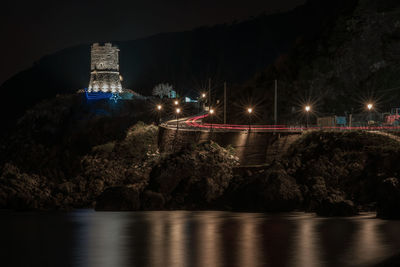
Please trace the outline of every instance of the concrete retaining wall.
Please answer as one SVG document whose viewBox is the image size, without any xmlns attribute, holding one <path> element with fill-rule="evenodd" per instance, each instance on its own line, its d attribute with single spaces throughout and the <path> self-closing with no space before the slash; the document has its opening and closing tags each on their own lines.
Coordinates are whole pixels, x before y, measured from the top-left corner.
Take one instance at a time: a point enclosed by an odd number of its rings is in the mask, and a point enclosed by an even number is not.
<svg viewBox="0 0 400 267">
<path fill-rule="evenodd" d="M 171 129 L 160 127 L 159 134 L 159 147 L 161 152 L 170 151 L 177 151 L 184 146 L 191 144 L 212 140 L 225 147 L 230 144 L 236 149 L 237 156 L 240 158 L 241 165 L 252 165 L 268 163 L 279 157 L 287 150 L 291 143 L 298 139 L 301 135 L 300 133 L 284 133 L 262 132 L 250 132 L 245 131 L 241 132 L 219 132 L 183 131 L 178 131 Z"/>
</svg>

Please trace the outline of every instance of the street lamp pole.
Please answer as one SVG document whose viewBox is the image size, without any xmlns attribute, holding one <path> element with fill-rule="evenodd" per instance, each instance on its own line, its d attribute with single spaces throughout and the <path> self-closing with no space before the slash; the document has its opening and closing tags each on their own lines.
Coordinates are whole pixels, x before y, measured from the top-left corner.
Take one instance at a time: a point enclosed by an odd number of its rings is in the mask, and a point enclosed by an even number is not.
<svg viewBox="0 0 400 267">
<path fill-rule="evenodd" d="M 312 106 L 309 105 L 305 106 L 306 116 L 306 127 L 308 130 L 309 126 L 309 112 L 311 111 L 311 107 Z"/>
<path fill-rule="evenodd" d="M 212 133 L 213 125 L 213 115 L 215 111 L 213 110 L 215 109 L 210 108 L 209 112 L 211 120 L 211 126 L 210 130 Z"/>
<path fill-rule="evenodd" d="M 252 108 L 248 108 L 247 110 L 249 118 L 249 133 L 251 130 L 251 117 L 253 110 Z"/>
<path fill-rule="evenodd" d="M 204 93 L 202 93 L 200 98 L 201 100 L 199 103 L 199 108 L 198 112 L 200 113 L 200 108 L 201 104 L 203 106 L 202 110 L 204 110 L 205 105 L 206 101 L 206 94 Z"/>
<path fill-rule="evenodd" d="M 178 117 L 181 111 L 180 107 L 179 109 L 178 107 L 176 110 L 176 126 L 177 124 L 176 128 L 177 126 L 177 132 L 179 128 Z"/>
<path fill-rule="evenodd" d="M 161 122 L 161 114 L 162 106 L 161 105 L 157 105 L 158 117 L 158 124 L 162 123 Z"/>
<path fill-rule="evenodd" d="M 374 107 L 372 103 L 368 103 L 367 105 L 368 113 L 369 111 L 367 126 L 369 126 L 369 122 L 370 120 L 371 122 L 372 118 L 371 112 L 373 108 Z"/>
</svg>

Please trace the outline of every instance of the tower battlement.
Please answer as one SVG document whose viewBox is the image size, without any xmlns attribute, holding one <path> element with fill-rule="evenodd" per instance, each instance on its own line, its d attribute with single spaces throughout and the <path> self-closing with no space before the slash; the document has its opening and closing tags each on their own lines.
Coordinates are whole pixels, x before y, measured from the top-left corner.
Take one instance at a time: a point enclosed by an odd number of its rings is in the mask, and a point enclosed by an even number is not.
<svg viewBox="0 0 400 267">
<path fill-rule="evenodd" d="M 122 93 L 122 88 L 121 81 L 119 71 L 119 49 L 115 46 L 110 43 L 105 43 L 103 46 L 98 43 L 94 43 L 91 47 L 91 74 L 88 92 L 103 92 Z"/>
</svg>

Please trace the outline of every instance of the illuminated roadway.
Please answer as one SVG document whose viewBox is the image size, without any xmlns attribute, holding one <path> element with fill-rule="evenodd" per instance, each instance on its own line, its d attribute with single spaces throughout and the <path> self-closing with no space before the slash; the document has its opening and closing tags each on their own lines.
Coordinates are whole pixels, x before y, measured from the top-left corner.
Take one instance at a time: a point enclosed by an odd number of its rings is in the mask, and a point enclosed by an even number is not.
<svg viewBox="0 0 400 267">
<path fill-rule="evenodd" d="M 400 130 L 400 126 L 380 126 L 358 127 L 319 127 L 313 126 L 309 127 L 301 126 L 277 125 L 259 125 L 255 124 L 250 126 L 248 125 L 227 124 L 207 123 L 203 123 L 203 119 L 210 114 L 204 114 L 200 115 L 171 120 L 163 123 L 162 126 L 171 129 L 176 129 L 184 131 L 207 131 L 230 132 L 242 131 L 261 132 L 300 132 L 314 130 L 338 130 L 342 131 L 357 130 L 379 131 L 392 130 Z"/>
</svg>

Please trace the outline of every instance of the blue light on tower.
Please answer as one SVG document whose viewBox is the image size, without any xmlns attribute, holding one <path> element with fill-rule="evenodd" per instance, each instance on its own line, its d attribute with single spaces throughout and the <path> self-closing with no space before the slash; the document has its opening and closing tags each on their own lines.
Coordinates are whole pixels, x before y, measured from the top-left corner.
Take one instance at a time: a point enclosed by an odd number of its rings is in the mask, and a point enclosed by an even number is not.
<svg viewBox="0 0 400 267">
<path fill-rule="evenodd" d="M 95 100 L 106 99 L 110 99 L 113 95 L 112 93 L 96 92 L 88 92 L 87 88 L 85 88 L 85 93 L 87 100 Z"/>
<path fill-rule="evenodd" d="M 108 99 L 115 101 L 113 102 L 117 103 L 119 99 L 122 99 L 120 95 L 117 93 L 112 93 L 112 96 Z"/>
<path fill-rule="evenodd" d="M 121 100 L 122 98 L 118 93 L 102 92 L 88 92 L 87 88 L 85 88 L 85 95 L 88 101 L 89 100 L 97 100 L 106 99 L 113 100 L 116 104 L 120 98 Z"/>
</svg>

